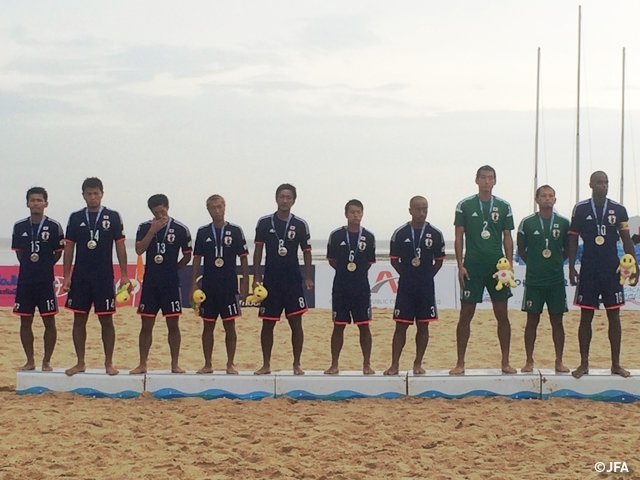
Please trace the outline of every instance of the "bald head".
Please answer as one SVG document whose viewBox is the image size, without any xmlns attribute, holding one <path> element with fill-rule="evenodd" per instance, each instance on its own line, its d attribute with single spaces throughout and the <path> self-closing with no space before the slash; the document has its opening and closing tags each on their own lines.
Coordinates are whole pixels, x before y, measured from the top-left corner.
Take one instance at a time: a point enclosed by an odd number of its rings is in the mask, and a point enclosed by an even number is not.
<svg viewBox="0 0 640 480">
<path fill-rule="evenodd" d="M 421 196 L 414 196 L 410 201 L 409 212 L 412 218 L 411 222 L 414 227 L 419 228 L 425 223 L 427 217 L 428 209 L 428 203 L 425 197 Z"/>
<path fill-rule="evenodd" d="M 428 203 L 425 197 L 421 196 L 415 196 L 410 199 L 410 208 L 415 205 L 420 205 L 425 204 L 428 208 Z"/>
<path fill-rule="evenodd" d="M 603 198 L 607 196 L 608 190 L 608 177 L 606 173 L 602 171 L 597 171 L 592 173 L 589 184 L 592 190 L 592 198 Z"/>
</svg>

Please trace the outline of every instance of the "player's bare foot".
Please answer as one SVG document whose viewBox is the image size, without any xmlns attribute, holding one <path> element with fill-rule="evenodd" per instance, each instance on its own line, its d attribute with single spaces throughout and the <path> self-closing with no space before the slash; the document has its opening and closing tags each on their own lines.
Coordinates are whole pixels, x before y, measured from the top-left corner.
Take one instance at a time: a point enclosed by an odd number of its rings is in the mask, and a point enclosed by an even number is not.
<svg viewBox="0 0 640 480">
<path fill-rule="evenodd" d="M 271 373 L 270 366 L 266 365 L 263 366 L 263 367 L 253 373 L 256 375 L 264 375 L 269 374 Z"/>
<path fill-rule="evenodd" d="M 556 361 L 555 366 L 555 371 L 558 373 L 569 373 L 569 368 L 564 365 L 562 361 Z"/>
<path fill-rule="evenodd" d="M 226 372 L 227 374 L 236 375 L 238 374 L 238 372 L 234 367 L 234 365 L 228 365 L 226 369 Z"/>
<path fill-rule="evenodd" d="M 105 370 L 108 375 L 113 376 L 117 375 L 120 372 L 112 365 L 107 365 L 106 367 L 105 365 Z"/>
<path fill-rule="evenodd" d="M 78 373 L 80 373 L 84 372 L 86 368 L 84 364 L 78 364 L 66 370 L 65 373 L 68 376 L 72 376 Z"/>
<path fill-rule="evenodd" d="M 384 375 L 398 375 L 399 373 L 399 366 L 393 365 L 383 372 Z"/>
<path fill-rule="evenodd" d="M 366 375 L 371 375 L 375 374 L 375 372 L 368 364 L 367 366 L 363 366 L 363 374 Z"/>
<path fill-rule="evenodd" d="M 509 365 L 507 364 L 502 367 L 502 373 L 507 374 L 516 374 L 517 372 L 517 370 Z"/>
<path fill-rule="evenodd" d="M 214 372 L 214 370 L 211 365 L 206 365 L 204 366 L 195 373 L 199 374 L 209 374 Z"/>
<path fill-rule="evenodd" d="M 301 368 L 299 365 L 297 366 L 293 366 L 293 371 L 294 375 L 304 375 L 305 373 Z"/>
<path fill-rule="evenodd" d="M 187 372 L 186 371 L 180 367 L 176 365 L 171 367 L 171 373 L 179 374 L 183 374 Z"/>
<path fill-rule="evenodd" d="M 619 375 L 622 377 L 626 378 L 630 376 L 630 372 L 618 365 L 619 366 L 612 367 L 611 369 L 611 373 L 615 375 Z"/>
<path fill-rule="evenodd" d="M 42 367 L 42 371 L 53 371 L 53 367 L 51 366 L 50 362 L 43 362 Z"/>
<path fill-rule="evenodd" d="M 134 375 L 143 374 L 147 373 L 147 366 L 145 365 L 140 365 L 138 366 L 129 372 L 130 374 Z"/>
<path fill-rule="evenodd" d="M 465 369 L 464 365 L 456 365 L 454 368 L 449 371 L 449 374 L 452 375 L 461 375 L 465 373 Z"/>
<path fill-rule="evenodd" d="M 582 377 L 584 375 L 589 373 L 589 368 L 588 364 L 586 365 L 581 365 L 571 373 L 574 378 L 578 379 Z"/>
<path fill-rule="evenodd" d="M 323 372 L 325 373 L 323 374 L 330 375 L 335 375 L 339 373 L 339 367 L 333 365 Z"/>
<path fill-rule="evenodd" d="M 35 363 L 29 362 L 28 362 L 18 369 L 21 371 L 26 371 L 35 370 Z"/>
<path fill-rule="evenodd" d="M 528 373 L 533 371 L 534 366 L 534 362 L 532 360 L 531 362 L 527 361 L 523 367 L 521 368 L 521 372 L 524 373 Z"/>
<path fill-rule="evenodd" d="M 413 367 L 413 371 L 414 375 L 423 375 L 427 372 L 426 371 L 421 365 L 414 365 Z"/>
</svg>

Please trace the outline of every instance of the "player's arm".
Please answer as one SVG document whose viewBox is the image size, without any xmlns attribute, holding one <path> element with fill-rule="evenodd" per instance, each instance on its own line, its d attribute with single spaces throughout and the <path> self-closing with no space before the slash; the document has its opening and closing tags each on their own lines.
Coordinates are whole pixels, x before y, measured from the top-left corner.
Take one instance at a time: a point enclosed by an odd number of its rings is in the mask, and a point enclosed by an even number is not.
<svg viewBox="0 0 640 480">
<path fill-rule="evenodd" d="M 192 257 L 192 251 L 190 250 L 188 251 L 183 251 L 183 255 L 179 262 L 178 263 L 178 269 L 182 269 L 184 267 L 191 261 Z"/>
<path fill-rule="evenodd" d="M 633 242 L 630 237 L 628 224 L 627 222 L 623 222 L 620 227 L 619 232 L 621 240 L 622 240 L 623 248 L 626 254 L 630 254 L 635 260 L 637 266 L 637 261 L 635 249 Z M 636 278 L 637 280 L 638 274 L 637 272 L 632 274 L 631 279 L 633 279 L 634 284 Z"/>
<path fill-rule="evenodd" d="M 526 239 L 527 239 L 526 235 L 524 231 L 524 219 L 520 225 L 517 235 L 517 248 L 518 254 L 524 263 L 526 263 L 527 253 L 527 244 Z"/>
<path fill-rule="evenodd" d="M 253 258 L 253 265 L 254 275 L 253 286 L 254 290 L 262 281 L 262 278 L 260 274 L 260 266 L 262 261 L 262 257 L 264 244 L 262 243 L 255 243 L 254 253 Z"/>
<path fill-rule="evenodd" d="M 439 258 L 434 260 L 433 269 L 433 274 L 434 278 L 435 276 L 439 271 L 441 268 L 443 264 L 443 258 Z"/>
<path fill-rule="evenodd" d="M 326 258 L 330 266 L 335 270 L 337 270 L 337 263 L 336 258 L 338 253 L 334 247 L 333 235 L 331 235 L 328 241 L 327 247 L 326 249 L 327 253 L 327 257 Z"/>
<path fill-rule="evenodd" d="M 242 300 L 246 300 L 249 293 L 249 273 L 248 258 L 248 254 L 240 255 L 240 262 L 241 266 L 242 278 L 240 286 L 240 293 Z"/>
<path fill-rule="evenodd" d="M 63 290 L 67 293 L 70 289 L 70 278 L 73 259 L 75 247 L 75 242 L 69 240 L 65 242 L 64 250 L 63 267 L 63 274 L 64 278 L 63 283 Z"/>
<path fill-rule="evenodd" d="M 503 244 L 505 256 L 513 269 L 513 255 L 514 251 L 513 238 L 510 230 L 503 230 Z"/>
<path fill-rule="evenodd" d="M 575 268 L 575 264 L 577 256 L 578 246 L 578 234 L 570 232 L 569 237 L 568 249 L 569 265 L 569 280 L 572 286 L 576 286 L 579 280 L 579 276 Z"/>
<path fill-rule="evenodd" d="M 148 248 L 151 242 L 154 238 L 157 232 L 163 228 L 168 223 L 169 217 L 164 217 L 160 219 L 153 219 L 151 222 L 148 230 L 144 236 L 139 235 L 136 242 L 135 249 L 137 255 L 142 255 Z M 140 232 L 144 224 L 139 227 L 139 232 Z"/>
<path fill-rule="evenodd" d="M 62 256 L 63 252 L 63 250 L 58 250 L 54 251 L 53 263 L 55 264 L 59 261 Z"/>
<path fill-rule="evenodd" d="M 465 230 L 465 226 L 455 226 L 455 233 L 454 248 L 458 269 L 458 277 L 461 287 L 464 287 L 465 280 L 470 278 L 466 269 L 463 264 L 463 247 Z"/>
<path fill-rule="evenodd" d="M 129 289 L 130 293 L 133 289 L 133 287 L 131 284 L 128 273 L 127 256 L 125 241 L 124 237 L 115 242 L 116 256 L 118 260 L 120 271 L 121 281 L 121 285 L 129 284 Z"/>
<path fill-rule="evenodd" d="M 312 259 L 311 248 L 303 250 L 303 257 L 305 269 L 305 284 L 307 289 L 310 290 L 313 288 L 314 284 L 312 277 Z"/>
<path fill-rule="evenodd" d="M 200 269 L 202 256 L 197 254 L 193 256 L 192 270 L 190 294 L 190 298 L 193 298 L 193 294 L 197 288 L 197 281 Z"/>
</svg>

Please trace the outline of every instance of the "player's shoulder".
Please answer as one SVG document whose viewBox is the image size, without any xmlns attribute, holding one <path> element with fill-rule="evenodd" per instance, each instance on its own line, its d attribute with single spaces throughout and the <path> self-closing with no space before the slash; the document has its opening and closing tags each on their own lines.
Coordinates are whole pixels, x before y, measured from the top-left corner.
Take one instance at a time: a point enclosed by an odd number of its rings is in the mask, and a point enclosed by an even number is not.
<svg viewBox="0 0 640 480">
<path fill-rule="evenodd" d="M 556 213 L 555 216 L 554 223 L 563 223 L 570 224 L 570 219 L 558 213 Z"/>
<path fill-rule="evenodd" d="M 29 224 L 30 222 L 30 217 L 26 217 L 24 218 L 19 220 L 14 223 L 14 230 L 20 229 Z"/>
<path fill-rule="evenodd" d="M 191 234 L 187 225 L 179 221 L 174 218 L 172 218 L 173 222 L 172 223 L 178 228 L 189 234 Z"/>
<path fill-rule="evenodd" d="M 330 238 L 341 234 L 341 232 L 343 232 L 345 227 L 343 226 L 336 228 L 330 232 L 329 237 Z"/>
<path fill-rule="evenodd" d="M 494 196 L 494 205 L 496 204 L 500 205 L 500 204 L 509 209 L 511 209 L 511 207 L 510 203 L 506 200 L 500 197 L 496 196 Z"/>
<path fill-rule="evenodd" d="M 141 222 L 138 227 L 138 230 L 140 230 L 144 228 L 150 227 L 152 220 L 148 220 Z"/>
<path fill-rule="evenodd" d="M 303 218 L 296 215 L 293 215 L 291 221 L 291 223 L 296 223 L 301 226 L 302 226 L 307 230 L 305 231 L 309 232 L 309 227 L 307 222 Z"/>
<path fill-rule="evenodd" d="M 273 214 L 268 214 L 270 215 L 265 215 L 259 218 L 257 222 L 257 226 L 260 226 L 265 224 L 269 224 L 271 219 L 273 218 Z"/>
<path fill-rule="evenodd" d="M 476 201 L 477 195 L 475 194 L 464 198 L 458 202 L 456 209 L 461 211 L 462 207 Z"/>
<path fill-rule="evenodd" d="M 608 203 L 610 207 L 613 207 L 613 209 L 626 211 L 626 207 L 620 203 L 614 200 L 610 199 L 608 199 Z"/>
<path fill-rule="evenodd" d="M 362 233 L 363 231 L 363 236 L 369 237 L 370 238 L 375 239 L 375 235 L 372 231 L 368 229 L 363 227 Z"/>
<path fill-rule="evenodd" d="M 208 223 L 208 224 L 200 226 L 197 230 L 197 235 L 203 234 L 207 231 L 211 229 L 211 223 Z"/>
<path fill-rule="evenodd" d="M 237 224 L 231 222 L 227 222 L 227 228 L 232 231 L 241 232 L 243 231 L 241 226 Z"/>
<path fill-rule="evenodd" d="M 444 236 L 441 230 L 432 224 L 430 222 L 427 226 L 427 230 L 430 230 L 432 234 L 434 233 L 438 235 L 444 239 Z"/>
<path fill-rule="evenodd" d="M 395 229 L 391 237 L 391 241 L 396 241 L 396 239 L 403 236 L 404 235 L 406 235 L 409 230 L 410 226 L 410 222 L 408 222 Z"/>
<path fill-rule="evenodd" d="M 584 210 L 585 214 L 587 212 L 591 212 L 590 203 L 590 199 L 587 199 L 580 201 L 575 204 L 572 211 L 572 216 L 576 216 L 576 214 L 581 213 L 581 215 L 583 210 Z"/>
<path fill-rule="evenodd" d="M 55 226 L 57 228 L 61 231 L 62 231 L 62 227 L 61 223 L 56 220 L 52 218 L 47 216 L 45 222 L 45 224 L 47 224 L 51 226 Z"/>
<path fill-rule="evenodd" d="M 86 210 L 86 208 L 82 208 L 72 212 L 71 213 L 69 217 L 70 219 L 83 218 L 84 218 Z"/>
</svg>

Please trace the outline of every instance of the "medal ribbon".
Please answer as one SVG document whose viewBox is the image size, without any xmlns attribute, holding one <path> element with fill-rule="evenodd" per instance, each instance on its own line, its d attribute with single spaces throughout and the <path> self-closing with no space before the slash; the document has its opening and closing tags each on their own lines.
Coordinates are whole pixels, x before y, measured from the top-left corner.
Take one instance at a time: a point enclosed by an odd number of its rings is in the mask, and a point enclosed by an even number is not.
<svg viewBox="0 0 640 480">
<path fill-rule="evenodd" d="M 421 248 L 420 250 L 419 246 L 421 243 L 426 227 L 427 223 L 425 222 L 421 230 L 420 235 L 418 239 L 418 244 L 416 244 L 415 239 L 415 230 L 411 224 L 410 223 L 410 228 L 412 239 L 412 243 L 414 247 L 414 251 L 415 257 L 419 259 L 421 256 Z"/>
<path fill-rule="evenodd" d="M 347 244 L 349 249 L 349 262 L 353 262 L 354 260 L 357 248 L 353 249 L 351 248 L 350 239 L 348 228 L 345 227 L 346 237 Z M 362 233 L 362 227 L 360 227 L 358 234 L 356 246 L 359 244 Z"/>
<path fill-rule="evenodd" d="M 35 249 L 35 244 L 38 240 L 42 227 L 46 218 L 47 217 L 43 215 L 43 216 L 38 226 L 37 231 L 34 236 L 33 229 L 33 224 L 31 224 L 31 234 L 32 238 L 31 247 L 31 252 L 34 253 L 38 250 Z"/>
<path fill-rule="evenodd" d="M 211 225 L 215 243 L 215 248 L 214 246 L 215 251 L 214 256 L 217 258 L 223 258 L 223 243 L 222 238 L 223 240 L 224 229 L 226 221 L 220 229 L 220 242 L 218 242 L 218 238 L 216 229 L 213 223 Z"/>
<path fill-rule="evenodd" d="M 93 226 L 93 229 L 90 229 L 90 240 L 94 241 L 95 232 L 101 216 L 104 207 L 102 206 L 101 205 L 97 213 L 96 219 Z M 86 218 L 87 226 L 90 226 L 89 212 L 88 208 L 89 207 L 85 208 L 85 214 Z"/>
<path fill-rule="evenodd" d="M 276 215 L 277 214 L 273 214 L 271 218 L 271 224 L 277 239 L 278 239 L 278 246 L 283 248 L 285 239 L 280 239 L 276 230 L 275 225 L 274 219 Z M 293 216 L 292 214 L 289 214 L 285 227 L 284 234 L 285 238 L 286 237 L 288 230 L 290 222 Z"/>
<path fill-rule="evenodd" d="M 553 225 L 553 221 L 555 217 L 555 212 L 553 212 L 551 218 L 550 217 L 549 230 L 549 234 L 548 236 L 545 232 L 543 221 L 543 220 L 539 213 L 538 212 L 538 216 L 543 236 L 545 240 L 545 248 L 548 249 L 549 247 L 549 241 L 551 232 Z"/>
<path fill-rule="evenodd" d="M 166 238 L 170 228 L 170 226 L 172 222 L 172 218 L 170 216 L 167 225 L 165 226 L 165 230 L 163 238 L 162 243 L 165 243 Z M 157 246 L 156 249 L 156 254 L 160 254 L 159 242 L 158 241 L 157 233 L 156 231 L 155 237 Z"/>
<path fill-rule="evenodd" d="M 488 222 L 488 218 L 489 220 L 492 210 L 494 198 L 492 194 L 489 205 L 489 215 L 486 219 L 485 217 L 483 207 L 483 203 L 478 195 L 479 206 L 483 220 L 484 225 L 483 226 L 483 231 L 487 230 Z"/>
<path fill-rule="evenodd" d="M 608 203 L 608 199 L 606 198 L 603 206 L 602 217 L 601 223 L 598 223 L 598 219 L 595 207 L 595 204 L 592 197 L 590 201 L 591 206 L 596 222 L 598 234 L 600 236 L 604 236 L 606 235 L 606 231 L 605 229 L 603 234 L 602 226 L 604 225 L 604 220 Z"/>
</svg>

